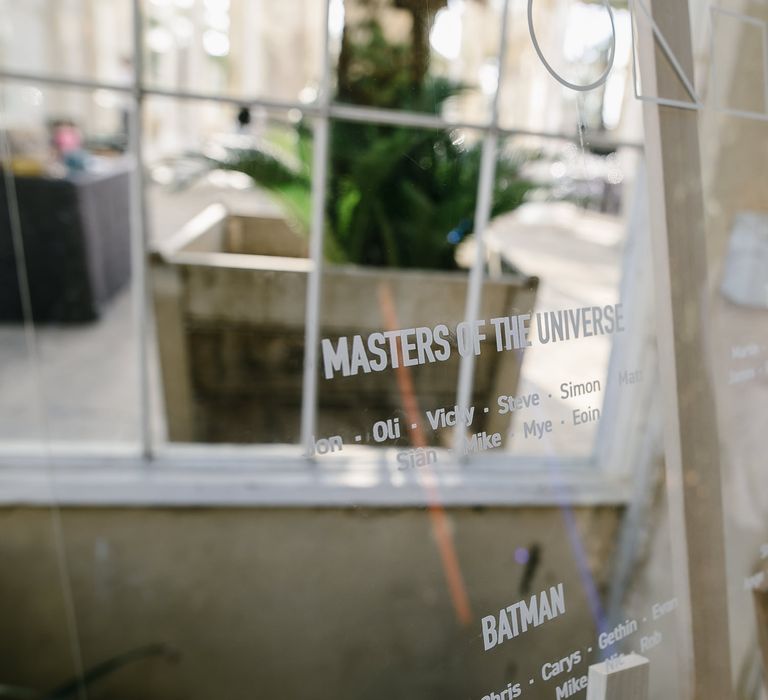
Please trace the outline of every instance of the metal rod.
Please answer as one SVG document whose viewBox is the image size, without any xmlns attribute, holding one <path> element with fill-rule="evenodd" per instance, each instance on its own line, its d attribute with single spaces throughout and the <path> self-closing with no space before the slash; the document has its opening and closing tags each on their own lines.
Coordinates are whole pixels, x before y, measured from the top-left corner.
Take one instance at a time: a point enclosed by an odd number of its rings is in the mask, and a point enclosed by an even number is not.
<svg viewBox="0 0 768 700">
<path fill-rule="evenodd" d="M 495 131 L 501 137 L 526 136 L 574 142 L 579 142 L 579 133 L 556 132 L 517 128 L 507 128 L 487 123 L 448 119 L 438 116 L 414 112 L 335 103 L 330 103 L 326 110 L 330 117 L 341 120 L 365 123 L 376 123 L 409 127 L 442 129 L 449 128 L 475 129 L 479 131 Z M 324 109 L 317 103 L 308 103 L 274 100 L 251 96 L 235 96 L 148 87 L 141 86 L 142 96 L 161 97 L 184 100 L 217 102 L 227 104 L 261 107 L 270 111 L 284 112 L 296 110 L 309 117 L 322 115 Z M 106 90 L 130 94 L 135 91 L 135 86 L 107 82 L 73 79 L 43 74 L 12 71 L 0 71 L 0 80 L 34 83 L 55 87 L 90 90 Z M 615 150 L 622 148 L 643 149 L 643 143 L 604 138 L 598 133 L 584 135 L 592 144 L 605 148 Z"/>
<path fill-rule="evenodd" d="M 480 174 L 474 222 L 475 256 L 469 275 L 464 320 L 474 333 L 474 324 L 478 317 L 481 303 L 485 256 L 484 234 L 489 222 L 492 203 L 493 184 L 495 177 L 498 152 L 498 136 L 491 132 L 486 135 L 481 156 Z M 475 356 L 471 352 L 460 359 L 457 393 L 457 415 L 464 415 L 469 405 L 471 397 L 474 373 Z M 458 420 L 454 432 L 454 449 L 457 459 L 464 461 L 462 456 L 464 428 Z"/>
<path fill-rule="evenodd" d="M 143 94 L 141 85 L 143 80 L 142 19 L 140 0 L 133 0 L 133 84 L 129 122 L 129 149 L 133 157 L 133 167 L 131 171 L 130 198 L 130 220 L 132 285 L 131 289 L 139 379 L 140 441 L 142 453 L 146 459 L 151 459 L 152 452 L 150 379 L 148 363 L 148 325 L 150 321 L 148 310 L 147 250 L 145 185 L 142 152 L 143 148 L 142 117 Z"/>
<path fill-rule="evenodd" d="M 333 103 L 330 108 L 330 113 L 333 118 L 347 121 L 377 123 L 383 123 L 400 126 L 430 129 L 437 129 L 464 128 L 482 130 L 486 130 L 490 127 L 488 123 L 474 122 L 459 120 L 449 120 L 439 115 L 409 111 L 361 106 L 348 104 Z"/>
<path fill-rule="evenodd" d="M 96 90 L 100 89 L 109 90 L 126 93 L 131 93 L 134 89 L 133 84 L 117 83 L 113 83 L 84 79 L 77 79 L 34 72 L 14 71 L 0 70 L 0 79 L 9 81 L 20 82 L 27 82 L 48 85 L 55 87 L 65 87 L 77 89 Z"/>
<path fill-rule="evenodd" d="M 499 47 L 499 61 L 496 88 L 492 101 L 491 108 L 491 122 L 492 126 L 498 126 L 499 120 L 499 106 L 501 89 L 505 76 L 505 58 L 507 49 L 508 41 L 509 4 L 511 0 L 504 0 L 502 15 L 502 28 Z"/>
<path fill-rule="evenodd" d="M 309 254 L 314 266 L 308 274 L 305 316 L 304 370 L 302 385 L 301 440 L 306 455 L 310 455 L 316 421 L 318 390 L 317 386 L 318 348 L 320 332 L 320 299 L 322 287 L 326 185 L 327 180 L 329 140 L 330 66 L 330 45 L 329 28 L 330 0 L 325 0 L 324 19 L 323 66 L 318 100 L 322 110 L 315 120 L 314 129 L 311 188 L 311 214 Z"/>
<path fill-rule="evenodd" d="M 319 113 L 319 108 L 314 107 L 312 103 L 307 103 L 279 100 L 261 97 L 225 95 L 220 94 L 189 91 L 179 91 L 171 89 L 144 86 L 143 92 L 154 97 L 163 97 L 190 100 L 209 101 L 240 106 L 259 107 L 269 110 L 278 111 L 286 111 L 294 109 L 298 109 L 305 113 Z"/>
<path fill-rule="evenodd" d="M 499 55 L 499 75 L 491 106 L 491 129 L 485 133 L 481 158 L 480 175 L 477 187 L 477 198 L 474 220 L 475 257 L 469 274 L 464 319 L 473 334 L 480 310 L 485 263 L 485 234 L 490 218 L 498 153 L 498 132 L 497 132 L 502 71 L 508 38 L 508 24 L 509 0 L 504 0 Z M 460 359 L 457 387 L 457 415 L 464 415 L 470 403 L 474 378 L 475 356 L 471 352 Z M 458 460 L 464 462 L 466 458 L 463 454 L 464 428 L 458 420 L 454 432 L 454 451 Z"/>
</svg>

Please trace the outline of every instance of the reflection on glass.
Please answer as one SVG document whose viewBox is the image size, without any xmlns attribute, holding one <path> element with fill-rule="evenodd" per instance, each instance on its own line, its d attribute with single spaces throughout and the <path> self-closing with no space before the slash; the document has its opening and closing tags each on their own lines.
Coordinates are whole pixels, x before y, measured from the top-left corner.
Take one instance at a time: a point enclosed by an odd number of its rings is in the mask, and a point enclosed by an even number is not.
<svg viewBox="0 0 768 700">
<path fill-rule="evenodd" d="M 132 80 L 132 0 L 102 0 L 90 3 L 86 12 L 83 3 L 76 4 L 52 0 L 31 0 L 27 2 L 4 0 L 0 4 L 0 65 L 4 70 L 34 73 L 84 80 L 98 80 L 109 83 L 130 84 Z M 123 27 L 126 31 L 115 31 L 115 27 Z"/>
<path fill-rule="evenodd" d="M 265 2 L 249 0 L 233 0 L 226 2 L 198 0 L 194 2 L 164 2 L 146 1 L 145 6 L 145 80 L 148 85 L 165 89 L 293 101 L 311 102 L 319 84 L 323 41 L 321 33 L 324 3 L 310 0 L 288 0 L 281 2 Z"/>
</svg>

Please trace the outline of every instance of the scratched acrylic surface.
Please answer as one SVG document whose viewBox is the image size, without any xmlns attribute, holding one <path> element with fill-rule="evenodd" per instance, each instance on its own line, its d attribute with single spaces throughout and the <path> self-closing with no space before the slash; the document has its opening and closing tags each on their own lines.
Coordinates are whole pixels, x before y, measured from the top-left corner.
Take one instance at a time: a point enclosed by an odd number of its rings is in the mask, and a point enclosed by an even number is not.
<svg viewBox="0 0 768 700">
<path fill-rule="evenodd" d="M 0 0 L 0 552 L 0 696 L 90 698 L 454 698 L 458 700 L 764 700 L 768 687 L 768 485 L 764 473 L 768 367 L 768 6 L 763 0 L 435 0 L 67 0 Z"/>
</svg>

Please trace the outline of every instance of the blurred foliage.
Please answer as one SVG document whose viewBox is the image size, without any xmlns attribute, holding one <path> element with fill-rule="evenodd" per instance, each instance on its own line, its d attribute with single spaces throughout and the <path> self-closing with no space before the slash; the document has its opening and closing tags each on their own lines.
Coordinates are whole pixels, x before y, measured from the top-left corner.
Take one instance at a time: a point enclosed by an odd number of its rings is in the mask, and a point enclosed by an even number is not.
<svg viewBox="0 0 768 700">
<path fill-rule="evenodd" d="M 456 129 L 418 129 L 333 119 L 330 129 L 330 157 L 327 187 L 325 254 L 330 261 L 405 268 L 456 269 L 455 245 L 472 232 L 481 159 L 482 143 L 465 145 L 466 134 Z M 369 107 L 410 110 L 439 116 L 445 101 L 461 93 L 462 86 L 438 77 L 414 72 L 411 46 L 387 41 L 377 21 L 372 20 L 345 30 L 337 73 L 337 101 Z M 304 120 L 297 125 L 297 162 L 274 148 L 229 149 L 226 156 L 213 161 L 215 166 L 245 172 L 258 184 L 271 191 L 305 231 L 309 231 L 311 176 L 311 130 Z M 520 205 L 533 185 L 519 176 L 524 156 L 499 156 L 492 205 L 492 216 L 513 210 Z"/>
</svg>

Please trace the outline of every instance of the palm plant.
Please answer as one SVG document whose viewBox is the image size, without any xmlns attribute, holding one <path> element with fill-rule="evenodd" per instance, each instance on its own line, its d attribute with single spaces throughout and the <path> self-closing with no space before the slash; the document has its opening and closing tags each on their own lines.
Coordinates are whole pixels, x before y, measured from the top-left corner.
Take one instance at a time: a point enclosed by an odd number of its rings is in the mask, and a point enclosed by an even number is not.
<svg viewBox="0 0 768 700">
<path fill-rule="evenodd" d="M 330 155 L 326 211 L 326 256 L 330 261 L 405 268 L 456 269 L 455 247 L 472 230 L 481 158 L 481 144 L 466 145 L 463 132 L 449 129 L 421 129 L 334 120 L 331 126 Z M 446 100 L 461 93 L 462 85 L 415 70 L 412 47 L 387 41 L 375 19 L 354 27 L 354 41 L 346 28 L 338 65 L 336 100 L 348 103 L 439 114 Z M 273 193 L 306 232 L 309 221 L 311 141 L 308 125 L 302 122 L 297 125 L 296 158 L 273 148 L 229 148 L 223 156 L 209 159 L 209 166 L 241 171 Z M 493 195 L 492 216 L 518 208 L 533 185 L 519 176 L 523 155 L 499 157 Z"/>
</svg>

